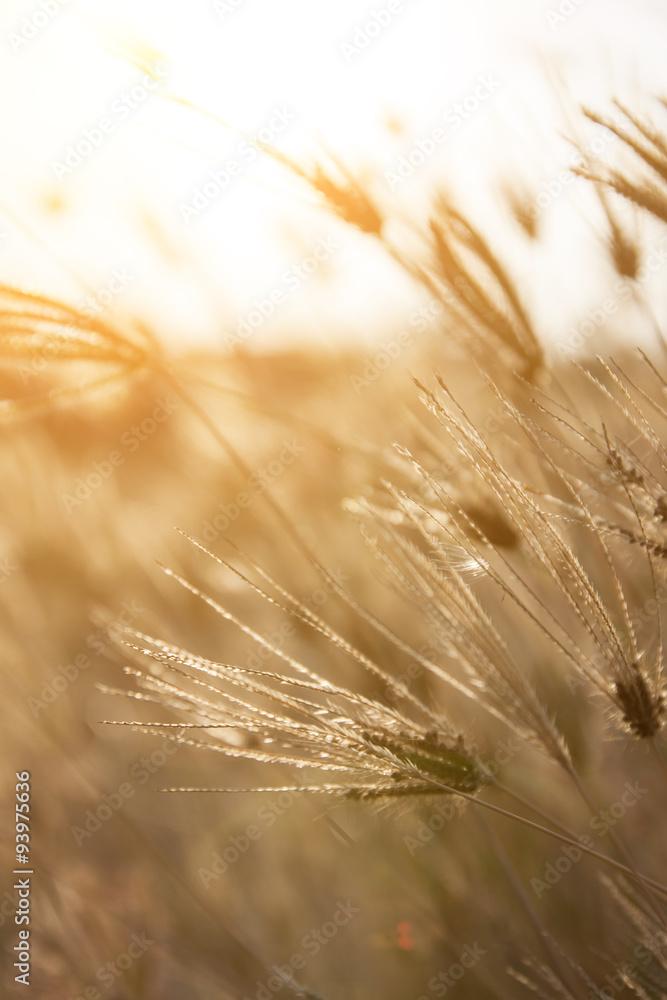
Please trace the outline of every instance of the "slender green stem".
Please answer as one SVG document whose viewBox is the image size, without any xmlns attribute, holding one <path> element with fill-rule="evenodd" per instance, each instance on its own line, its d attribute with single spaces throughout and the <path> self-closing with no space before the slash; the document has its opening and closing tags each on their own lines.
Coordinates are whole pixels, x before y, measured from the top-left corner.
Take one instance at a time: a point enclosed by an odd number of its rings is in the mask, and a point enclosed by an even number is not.
<svg viewBox="0 0 667 1000">
<path fill-rule="evenodd" d="M 540 915 L 524 888 L 513 864 L 491 826 L 480 814 L 478 819 L 495 854 L 520 904 L 525 911 L 551 963 L 553 969 L 559 977 L 564 987 L 571 992 L 573 996 L 585 997 L 582 983 L 576 980 L 554 944 L 553 940 Z"/>
<path fill-rule="evenodd" d="M 420 775 L 425 781 L 453 795 L 464 799 L 546 835 L 561 842 L 575 847 L 582 852 L 604 863 L 639 882 L 651 886 L 655 889 L 667 895 L 667 887 L 661 885 L 635 871 L 633 867 L 629 868 L 612 858 L 598 852 L 575 840 L 568 836 L 504 809 L 491 803 L 445 784 L 427 775 Z"/>
<path fill-rule="evenodd" d="M 667 774 L 667 763 L 656 741 L 655 736 L 648 741 L 651 753 L 652 753 L 658 763 L 659 767 Z"/>
<path fill-rule="evenodd" d="M 667 924 L 659 901 L 654 894 L 653 890 L 644 877 L 640 875 L 629 852 L 616 832 L 610 825 L 606 824 L 609 837 L 619 854 L 624 857 L 629 866 L 637 877 L 645 898 L 662 926 L 667 928 Z M 568 772 L 584 801 L 594 816 L 602 818 L 599 808 L 583 783 L 577 772 L 570 766 Z"/>
<path fill-rule="evenodd" d="M 499 782 L 495 782 L 493 786 L 498 788 L 517 801 L 550 823 L 573 842 L 577 843 L 576 835 L 555 818 L 515 791 Z M 602 861 L 612 864 L 616 869 L 635 881 L 644 881 L 654 889 L 667 897 L 667 887 L 648 877 L 640 874 L 600 852 L 590 849 L 586 852 Z M 582 845 L 577 845 L 582 849 Z"/>
</svg>

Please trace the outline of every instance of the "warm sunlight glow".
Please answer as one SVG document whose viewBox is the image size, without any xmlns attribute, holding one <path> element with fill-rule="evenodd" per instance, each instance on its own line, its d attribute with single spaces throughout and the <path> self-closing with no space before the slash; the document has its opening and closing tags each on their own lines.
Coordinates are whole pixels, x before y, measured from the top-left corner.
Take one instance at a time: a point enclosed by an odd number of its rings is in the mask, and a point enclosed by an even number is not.
<svg viewBox="0 0 667 1000">
<path fill-rule="evenodd" d="M 16 2 L 2 5 L 2 31 L 6 37 L 0 80 L 5 95 L 0 122 L 15 144 L 2 164 L 3 190 L 16 192 L 11 202 L 0 193 L 3 264 L 15 281 L 49 288 L 79 303 L 94 295 L 161 327 L 161 336 L 220 344 L 224 325 L 235 328 L 260 304 L 279 298 L 280 309 L 266 318 L 257 344 L 299 336 L 313 320 L 323 341 L 372 337 L 360 301 L 378 300 L 387 317 L 407 315 L 415 305 L 414 291 L 362 238 L 351 237 L 325 213 L 313 213 L 314 196 L 284 166 L 252 145 L 253 138 L 301 163 L 325 160 L 330 150 L 361 180 L 369 179 L 381 205 L 401 199 L 406 212 L 419 212 L 429 185 L 455 190 L 483 213 L 488 232 L 498 224 L 494 195 L 502 178 L 540 190 L 567 165 L 572 152 L 554 136 L 569 124 L 560 102 L 568 95 L 592 102 L 614 88 L 623 96 L 654 85 L 664 57 L 657 30 L 664 23 L 665 10 L 648 2 L 628 12 L 625 3 L 594 0 L 583 2 L 392 0 L 363 5 L 353 0 L 319 3 L 308 0 L 214 0 L 196 5 L 168 2 L 76 4 L 55 0 L 43 10 Z M 308 296 L 294 296 L 303 266 L 320 246 Z M 569 224 L 564 202 L 559 226 Z"/>
</svg>

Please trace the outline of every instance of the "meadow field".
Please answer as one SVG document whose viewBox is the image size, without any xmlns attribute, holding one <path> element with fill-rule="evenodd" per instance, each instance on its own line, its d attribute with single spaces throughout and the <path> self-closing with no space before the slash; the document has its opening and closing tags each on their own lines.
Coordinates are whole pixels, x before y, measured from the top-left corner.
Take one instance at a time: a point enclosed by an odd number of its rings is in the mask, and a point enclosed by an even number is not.
<svg viewBox="0 0 667 1000">
<path fill-rule="evenodd" d="M 418 186 L 421 163 L 442 140 L 430 130 L 381 175 L 358 171 L 325 144 L 311 160 L 246 136 L 247 149 L 268 160 L 318 219 L 279 285 L 260 284 L 244 312 L 220 310 L 210 338 L 166 342 L 159 323 L 173 286 L 165 273 L 155 320 L 122 305 L 123 272 L 74 296 L 0 274 L 0 613 L 2 625 L 2 995 L 75 1000 L 270 1000 L 275 996 L 346 1000 L 667 998 L 666 774 L 664 640 L 667 549 L 667 106 L 664 92 L 643 92 L 632 105 L 611 92 L 597 107 L 570 103 L 569 163 L 555 175 L 495 185 L 493 225 L 443 177 Z M 330 336 L 341 292 L 322 277 L 340 244 L 358 267 L 349 301 L 368 337 Z M 577 190 L 585 205 L 571 242 L 548 227 Z M 472 116 L 494 91 L 487 78 L 473 86 L 455 114 Z M 391 315 L 394 287 L 414 295 L 406 314 Z M 575 285 L 589 290 L 574 317 L 563 311 Z M 344 59 L 355 59 L 367 26 L 345 41 Z M 401 202 L 401 173 L 420 193 L 410 205 Z M 293 291 L 305 312 L 280 314 Z M 157 78 L 142 54 L 134 59 L 149 83 Z M 376 292 L 383 273 L 389 305 Z"/>
</svg>

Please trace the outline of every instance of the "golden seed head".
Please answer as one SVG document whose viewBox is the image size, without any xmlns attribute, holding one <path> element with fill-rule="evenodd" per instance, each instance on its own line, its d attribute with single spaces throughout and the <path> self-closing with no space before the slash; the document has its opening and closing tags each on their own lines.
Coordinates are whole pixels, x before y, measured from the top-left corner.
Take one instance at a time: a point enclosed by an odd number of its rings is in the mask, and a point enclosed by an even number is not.
<svg viewBox="0 0 667 1000">
<path fill-rule="evenodd" d="M 615 681 L 614 688 L 623 714 L 622 718 L 632 733 L 643 739 L 650 739 L 658 733 L 661 727 L 666 706 L 664 694 L 651 692 L 644 678 L 637 668 L 634 678 L 629 681 Z"/>
</svg>

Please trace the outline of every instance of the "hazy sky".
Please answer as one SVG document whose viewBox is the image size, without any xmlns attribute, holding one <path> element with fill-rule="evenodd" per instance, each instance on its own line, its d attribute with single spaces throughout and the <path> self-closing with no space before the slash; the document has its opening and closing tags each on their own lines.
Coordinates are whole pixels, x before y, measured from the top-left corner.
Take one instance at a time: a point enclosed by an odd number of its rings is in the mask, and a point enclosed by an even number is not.
<svg viewBox="0 0 667 1000">
<path fill-rule="evenodd" d="M 419 215 L 437 184 L 457 191 L 492 233 L 501 233 L 497 205 L 501 180 L 525 180 L 537 192 L 567 164 L 571 153 L 557 131 L 567 126 L 568 97 L 607 109 L 614 93 L 636 102 L 661 89 L 667 11 L 661 2 L 622 3 L 611 0 L 390 0 L 218 0 L 187 4 L 179 0 L 28 0 L 5 0 L 0 12 L 3 158 L 0 167 L 0 263 L 2 279 L 83 302 L 92 290 L 101 309 L 111 298 L 117 308 L 142 316 L 171 336 L 213 343 L 276 290 L 284 293 L 278 309 L 260 332 L 264 342 L 309 328 L 328 341 L 343 327 L 350 336 L 372 336 L 378 314 L 398 322 L 414 308 L 413 292 L 366 237 L 346 233 L 278 163 L 254 152 L 246 137 L 257 135 L 297 159 L 321 155 L 321 141 L 363 177 L 373 177 L 378 198 L 391 211 Z M 394 182 L 397 165 L 445 122 L 448 140 L 404 181 Z M 557 246 L 560 227 L 577 226 L 577 190 L 571 189 L 542 218 Z M 322 260 L 302 289 L 299 266 L 317 247 Z M 585 233 L 573 242 L 569 264 L 590 251 Z M 585 286 L 562 306 L 577 311 L 587 302 Z M 153 78 L 127 58 L 133 53 L 153 68 Z M 537 288 L 552 264 L 538 264 Z M 239 165 L 228 179 L 230 160 Z"/>
</svg>

